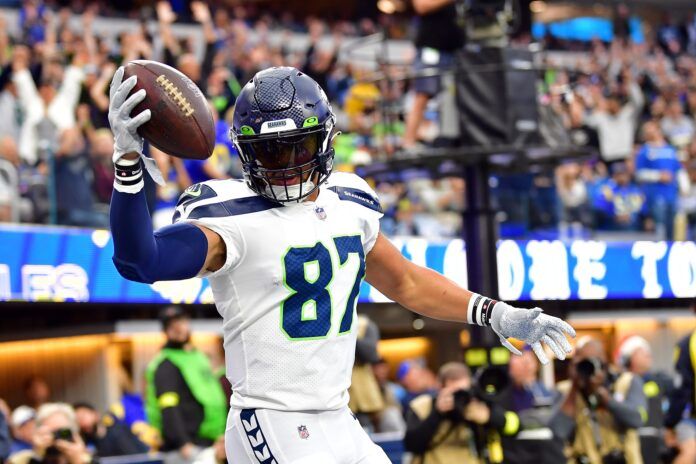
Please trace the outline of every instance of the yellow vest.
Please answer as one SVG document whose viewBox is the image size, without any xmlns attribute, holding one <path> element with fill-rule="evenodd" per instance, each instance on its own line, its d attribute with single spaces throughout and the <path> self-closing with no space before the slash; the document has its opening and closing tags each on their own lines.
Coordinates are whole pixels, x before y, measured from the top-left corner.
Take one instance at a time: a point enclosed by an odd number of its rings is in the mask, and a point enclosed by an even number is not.
<svg viewBox="0 0 696 464">
<path fill-rule="evenodd" d="M 696 331 L 694 331 L 690 337 L 689 343 L 690 357 L 694 373 L 696 373 Z M 696 406 L 696 388 L 694 388 L 694 397 L 693 401 Z M 694 414 L 692 411 L 692 417 Z"/>
<path fill-rule="evenodd" d="M 431 443 L 435 445 L 433 449 L 430 449 L 423 455 L 413 457 L 412 464 L 450 464 L 454 463 L 471 464 L 484 464 L 475 454 L 475 445 L 470 428 L 464 424 L 455 425 L 450 420 L 444 420 L 439 425 L 437 430 L 432 439 Z M 409 405 L 419 419 L 424 420 L 430 415 L 433 404 L 432 396 L 425 394 L 415 398 Z"/>
<path fill-rule="evenodd" d="M 579 394 L 576 398 L 575 438 L 572 444 L 566 451 L 570 458 L 568 463 L 575 463 L 573 456 L 582 455 L 586 456 L 592 464 L 602 464 L 602 456 L 609 454 L 612 450 L 618 450 L 624 453 L 627 464 L 643 464 L 638 433 L 636 429 L 620 430 L 609 411 L 602 409 L 595 411 L 595 418 L 599 427 L 598 436 L 602 438 L 598 448 L 588 406 Z M 626 372 L 619 377 L 612 387 L 613 392 L 624 395 L 628 392 L 633 374 Z M 569 380 L 557 384 L 557 390 L 566 396 L 570 390 L 571 384 Z"/>
</svg>

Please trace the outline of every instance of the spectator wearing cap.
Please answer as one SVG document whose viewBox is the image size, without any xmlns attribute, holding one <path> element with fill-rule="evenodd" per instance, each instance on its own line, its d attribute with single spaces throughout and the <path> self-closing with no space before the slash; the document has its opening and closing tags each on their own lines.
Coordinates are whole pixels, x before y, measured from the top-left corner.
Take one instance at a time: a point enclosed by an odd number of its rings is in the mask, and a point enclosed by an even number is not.
<svg viewBox="0 0 696 464">
<path fill-rule="evenodd" d="M 32 449 L 32 439 L 35 429 L 35 425 L 36 411 L 32 408 L 23 404 L 15 409 L 10 417 L 10 425 L 13 438 L 11 448 L 11 454 Z"/>
<path fill-rule="evenodd" d="M 597 225 L 599 229 L 619 231 L 641 231 L 646 212 L 646 205 L 645 196 L 641 188 L 633 181 L 629 165 L 624 162 L 618 162 L 613 164 L 611 168 L 612 174 L 611 179 L 601 187 L 594 205 L 597 218 Z"/>
<path fill-rule="evenodd" d="M 399 383 L 403 386 L 404 390 L 403 396 L 399 399 L 401 402 L 402 410 L 406 411 L 411 401 L 422 394 L 431 393 L 437 391 L 430 378 L 432 374 L 417 360 L 406 360 L 399 365 L 396 376 Z"/>
<path fill-rule="evenodd" d="M 88 451 L 78 432 L 74 409 L 70 405 L 63 403 L 46 403 L 39 408 L 36 414 L 36 428 L 32 436 L 32 449 L 13 454 L 9 460 L 10 464 L 89 464 L 95 462 L 94 458 Z"/>
<path fill-rule="evenodd" d="M 651 346 L 645 338 L 635 335 L 626 338 L 620 343 L 615 353 L 615 364 L 621 369 L 641 378 L 644 383 L 643 389 L 647 402 L 645 425 L 649 427 L 660 428 L 664 419 L 662 406 L 666 397 L 673 389 L 673 380 L 665 373 L 652 371 L 653 361 Z M 642 448 L 644 462 L 656 462 L 658 458 L 657 452 L 665 446 L 659 436 L 647 436 L 642 438 L 644 446 Z"/>
<path fill-rule="evenodd" d="M 167 342 L 147 368 L 146 375 L 146 409 L 149 422 L 160 430 L 163 442 L 162 450 L 165 454 L 165 463 L 177 463 L 192 462 L 203 448 L 211 446 L 225 432 L 227 406 L 224 391 L 216 378 L 206 355 L 190 344 L 191 331 L 189 317 L 181 308 L 173 306 L 164 309 L 161 315 L 161 319 Z"/>
<path fill-rule="evenodd" d="M 636 156 L 635 164 L 636 168 L 636 178 L 641 185 L 646 197 L 648 215 L 655 224 L 656 232 L 664 239 L 671 240 L 673 236 L 674 224 L 679 187 L 678 178 L 684 175 L 681 166 L 676 149 L 666 141 L 658 124 L 652 120 L 643 124 L 642 133 L 645 142 L 640 148 Z"/>
</svg>

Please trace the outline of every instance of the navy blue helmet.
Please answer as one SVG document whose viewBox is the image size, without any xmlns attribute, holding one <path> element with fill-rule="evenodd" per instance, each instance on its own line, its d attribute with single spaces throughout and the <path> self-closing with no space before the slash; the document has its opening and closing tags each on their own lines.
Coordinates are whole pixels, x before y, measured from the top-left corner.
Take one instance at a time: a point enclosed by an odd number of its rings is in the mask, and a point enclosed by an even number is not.
<svg viewBox="0 0 696 464">
<path fill-rule="evenodd" d="M 274 67 L 259 72 L 242 89 L 236 101 L 231 131 L 231 138 L 240 155 L 247 184 L 256 193 L 277 202 L 294 202 L 300 201 L 318 189 L 321 184 L 326 181 L 333 167 L 334 150 L 331 146 L 335 123 L 335 117 L 327 97 L 317 82 L 303 72 L 291 67 Z"/>
</svg>

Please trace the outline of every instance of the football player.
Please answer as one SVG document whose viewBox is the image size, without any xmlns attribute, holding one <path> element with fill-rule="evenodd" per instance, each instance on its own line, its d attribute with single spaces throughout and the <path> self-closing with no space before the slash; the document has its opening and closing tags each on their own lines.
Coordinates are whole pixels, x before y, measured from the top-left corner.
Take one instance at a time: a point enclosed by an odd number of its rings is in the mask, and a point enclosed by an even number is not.
<svg viewBox="0 0 696 464">
<path fill-rule="evenodd" d="M 113 260 L 122 277 L 141 282 L 208 277 L 223 324 L 227 374 L 234 390 L 225 438 L 229 461 L 238 463 L 389 463 L 385 454 L 370 440 L 346 405 L 356 344 L 356 301 L 363 278 L 385 295 L 408 309 L 429 317 L 491 327 L 508 349 L 520 354 L 506 339 L 511 336 L 529 343 L 543 364 L 549 362 L 541 345 L 543 341 L 560 360 L 572 349 L 564 334 L 574 335 L 574 330 L 562 320 L 542 313 L 541 309 L 520 309 L 461 288 L 440 274 L 409 262 L 378 230 L 382 213 L 376 194 L 364 180 L 354 174 L 332 173 L 335 117 L 325 93 L 312 78 L 294 68 L 278 67 L 261 71 L 245 85 L 236 101 L 231 136 L 243 163 L 245 179 L 207 181 L 190 187 L 180 198 L 171 225 L 153 232 L 143 190 L 142 140 L 135 130 L 151 118 L 150 109 L 131 117 L 130 112 L 145 96 L 145 89 L 128 96 L 136 83 L 135 75 L 122 82 L 123 68 L 118 70 L 111 85 L 109 119 L 115 138 L 116 177 L 111 207 L 111 225 L 115 249 Z"/>
</svg>

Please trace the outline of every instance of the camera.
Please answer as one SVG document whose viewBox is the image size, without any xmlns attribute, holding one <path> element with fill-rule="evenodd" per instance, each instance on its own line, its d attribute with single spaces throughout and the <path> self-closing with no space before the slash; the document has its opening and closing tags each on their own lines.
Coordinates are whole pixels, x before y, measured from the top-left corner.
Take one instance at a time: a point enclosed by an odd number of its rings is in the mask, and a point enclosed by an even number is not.
<svg viewBox="0 0 696 464">
<path fill-rule="evenodd" d="M 575 367 L 578 377 L 586 381 L 593 377 L 595 374 L 604 370 L 604 364 L 600 359 L 596 358 L 589 358 L 581 361 L 577 363 Z"/>
<path fill-rule="evenodd" d="M 54 430 L 53 436 L 55 440 L 59 440 L 57 439 L 68 441 L 74 441 L 73 436 L 73 431 L 68 428 L 62 428 L 55 431 Z"/>
<path fill-rule="evenodd" d="M 478 371 L 472 380 L 472 387 L 467 390 L 463 389 L 453 392 L 454 400 L 455 410 L 462 411 L 474 397 L 483 402 L 490 402 L 494 400 L 497 395 L 509 385 L 509 378 L 507 372 L 503 369 L 499 367 L 486 367 Z"/>
</svg>

